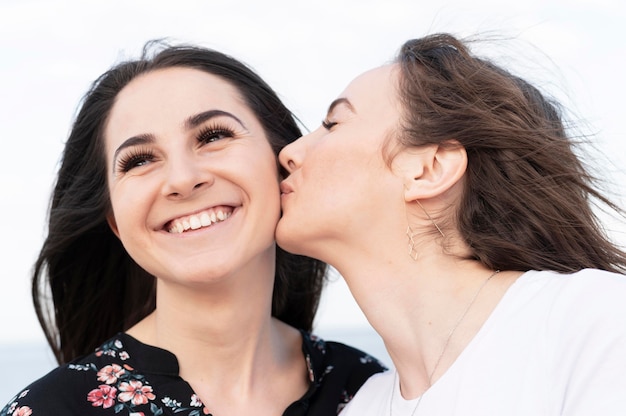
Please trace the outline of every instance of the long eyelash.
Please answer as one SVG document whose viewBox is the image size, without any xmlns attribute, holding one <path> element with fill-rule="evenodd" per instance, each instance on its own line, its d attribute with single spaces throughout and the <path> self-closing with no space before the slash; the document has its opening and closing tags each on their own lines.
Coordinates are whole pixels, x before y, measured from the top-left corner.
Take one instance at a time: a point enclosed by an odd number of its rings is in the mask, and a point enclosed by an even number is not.
<svg viewBox="0 0 626 416">
<path fill-rule="evenodd" d="M 134 167 L 135 167 L 137 162 L 144 160 L 151 160 L 154 156 L 152 152 L 148 150 L 142 149 L 135 149 L 128 152 L 128 153 L 119 158 L 117 164 L 117 168 L 119 172 L 125 173 L 129 171 Z"/>
<path fill-rule="evenodd" d="M 230 138 L 235 136 L 235 132 L 231 128 L 224 125 L 216 124 L 212 124 L 203 127 L 199 132 L 197 136 L 197 141 L 204 143 L 210 143 L 219 140 L 218 136 L 224 136 L 224 138 Z"/>
<path fill-rule="evenodd" d="M 336 125 L 337 125 L 337 122 L 332 122 L 328 120 L 324 119 L 321 124 L 325 129 L 329 130 Z"/>
</svg>

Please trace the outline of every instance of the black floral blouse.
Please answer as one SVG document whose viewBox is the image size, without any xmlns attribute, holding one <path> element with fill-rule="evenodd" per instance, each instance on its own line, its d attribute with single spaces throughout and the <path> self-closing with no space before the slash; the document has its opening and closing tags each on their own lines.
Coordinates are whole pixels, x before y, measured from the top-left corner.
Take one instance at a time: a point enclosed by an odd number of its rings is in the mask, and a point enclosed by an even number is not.
<svg viewBox="0 0 626 416">
<path fill-rule="evenodd" d="M 175 355 L 166 350 L 144 344 L 124 333 L 120 333 L 102 345 L 91 354 L 55 369 L 20 392 L 0 412 L 0 416 L 79 415 L 110 416 L 159 416 L 163 415 L 194 416 L 211 415 L 211 403 L 202 403 L 189 384 L 180 377 L 178 363 Z M 310 334 L 302 332 L 303 340 L 302 348 L 309 372 L 310 386 L 305 395 L 286 409 L 282 416 L 319 415 L 335 415 L 350 401 L 356 392 L 369 376 L 385 369 L 382 364 L 370 356 L 354 348 L 335 342 L 326 342 Z"/>
</svg>

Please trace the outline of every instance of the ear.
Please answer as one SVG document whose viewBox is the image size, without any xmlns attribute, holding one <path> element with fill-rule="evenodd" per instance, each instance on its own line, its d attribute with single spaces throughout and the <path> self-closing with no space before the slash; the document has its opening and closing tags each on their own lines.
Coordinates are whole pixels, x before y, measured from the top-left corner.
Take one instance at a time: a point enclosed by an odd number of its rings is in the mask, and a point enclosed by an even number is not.
<svg viewBox="0 0 626 416">
<path fill-rule="evenodd" d="M 467 154 L 464 147 L 457 140 L 450 140 L 438 145 L 428 145 L 415 148 L 407 148 L 402 151 L 401 160 L 405 186 L 405 201 L 408 202 L 416 200 L 432 198 L 444 193 L 457 183 L 463 176 L 467 167 Z"/>
<path fill-rule="evenodd" d="M 119 240 L 120 236 L 116 221 L 113 214 L 111 213 L 110 213 L 106 215 L 107 222 L 112 231 L 117 237 Z"/>
</svg>

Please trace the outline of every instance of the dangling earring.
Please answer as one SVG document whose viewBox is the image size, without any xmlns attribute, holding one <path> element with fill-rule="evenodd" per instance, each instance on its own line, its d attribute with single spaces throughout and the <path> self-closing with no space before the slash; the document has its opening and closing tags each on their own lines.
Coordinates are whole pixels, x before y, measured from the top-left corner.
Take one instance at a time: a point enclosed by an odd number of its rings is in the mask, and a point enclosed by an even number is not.
<svg viewBox="0 0 626 416">
<path fill-rule="evenodd" d="M 416 262 L 419 257 L 419 252 L 415 248 L 416 242 L 414 241 L 414 237 L 416 234 L 412 229 L 408 223 L 407 226 L 406 233 L 408 240 L 408 253 L 411 258 Z M 441 235 L 441 236 L 445 238 L 445 235 L 441 229 L 425 209 L 419 201 L 420 200 L 414 200 L 420 207 L 430 221 Z M 408 222 L 408 212 L 407 215 L 407 224 Z"/>
<path fill-rule="evenodd" d="M 407 228 L 405 232 L 408 239 L 408 255 L 416 262 L 419 256 L 419 252 L 415 248 L 416 243 L 414 240 L 415 233 L 411 228 L 408 214 L 406 206 L 405 202 L 405 215 L 407 222 Z M 405 191 L 407 188 L 405 184 Z"/>
<path fill-rule="evenodd" d="M 419 201 L 420 200 L 415 200 L 415 201 L 420 207 L 426 215 L 431 222 L 435 227 L 441 235 L 441 236 L 445 238 L 445 234 L 443 232 L 437 224 L 432 218 Z"/>
<path fill-rule="evenodd" d="M 408 255 L 415 261 L 417 261 L 419 254 L 415 249 L 415 242 L 413 238 L 415 234 L 411 228 L 410 225 L 407 225 L 406 234 L 408 238 Z"/>
</svg>

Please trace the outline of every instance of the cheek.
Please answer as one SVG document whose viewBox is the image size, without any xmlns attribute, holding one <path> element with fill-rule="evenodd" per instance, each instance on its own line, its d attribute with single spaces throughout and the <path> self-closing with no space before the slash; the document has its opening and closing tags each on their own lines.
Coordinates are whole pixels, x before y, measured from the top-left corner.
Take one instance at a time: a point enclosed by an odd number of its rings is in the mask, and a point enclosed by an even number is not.
<svg viewBox="0 0 626 416">
<path fill-rule="evenodd" d="M 318 194 L 335 193 L 342 189 L 349 188 L 355 185 L 363 173 L 361 167 L 357 167 L 359 160 L 358 156 L 354 156 L 348 151 L 326 151 L 313 155 L 303 164 L 302 171 L 303 180 L 307 182 L 310 188 L 316 189 Z"/>
<path fill-rule="evenodd" d="M 278 167 L 276 157 L 268 145 L 267 149 L 262 149 L 256 152 L 247 152 L 235 155 L 231 158 L 224 159 L 217 175 L 221 176 L 227 181 L 240 188 L 250 199 L 251 204 L 260 212 L 263 217 L 262 225 L 274 220 L 270 227 L 274 227 L 280 215 L 280 195 Z M 218 168 L 213 170 L 217 172 Z"/>
<path fill-rule="evenodd" d="M 127 235 L 132 235 L 133 233 L 129 231 L 145 212 L 145 206 L 148 198 L 145 192 L 141 192 L 147 187 L 139 187 L 117 186 L 109 189 L 112 212 L 116 221 L 119 236 L 122 240 Z"/>
<path fill-rule="evenodd" d="M 259 155 L 255 157 L 238 158 L 238 163 L 241 167 L 240 172 L 242 172 L 241 182 L 249 183 L 257 189 L 261 189 L 268 197 L 279 201 L 280 190 L 279 185 L 280 180 L 278 170 L 278 163 L 276 157 L 271 150 L 267 149 L 267 153 L 263 156 Z M 227 169 L 232 169 L 232 166 L 226 166 Z"/>
<path fill-rule="evenodd" d="M 380 181 L 384 179 L 385 172 L 377 161 L 372 160 L 371 155 L 360 152 L 356 149 L 345 149 L 346 151 L 325 156 L 326 163 L 320 162 L 315 173 L 315 180 L 310 181 L 311 187 L 306 189 L 316 196 L 314 202 L 319 204 L 319 210 L 329 211 L 341 222 L 351 217 L 358 216 L 360 212 L 367 209 L 372 203 L 373 193 L 379 192 Z"/>
</svg>

